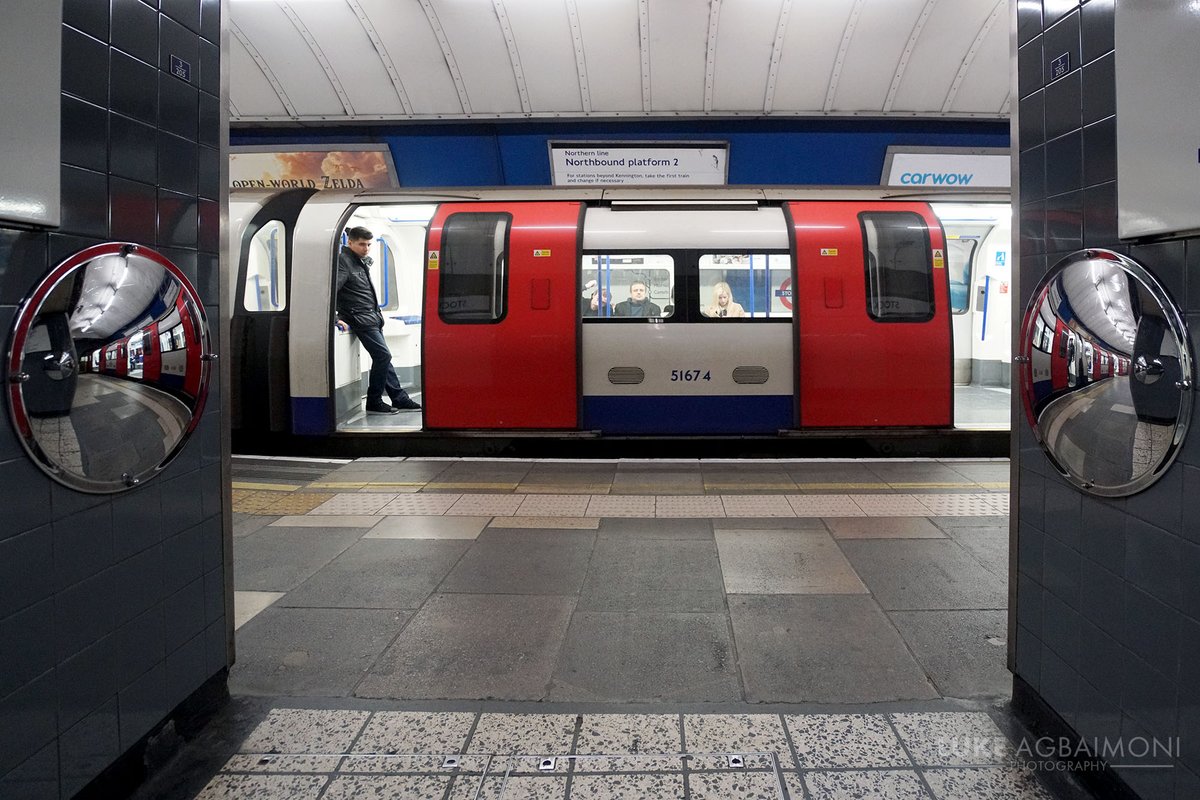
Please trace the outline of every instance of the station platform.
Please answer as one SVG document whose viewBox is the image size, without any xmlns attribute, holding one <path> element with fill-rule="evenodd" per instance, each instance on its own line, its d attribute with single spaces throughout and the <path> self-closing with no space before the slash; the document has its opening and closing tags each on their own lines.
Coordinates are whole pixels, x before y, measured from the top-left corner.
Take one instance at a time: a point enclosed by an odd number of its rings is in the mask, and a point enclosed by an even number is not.
<svg viewBox="0 0 1200 800">
<path fill-rule="evenodd" d="M 1006 668 L 1008 460 L 835 461 L 362 459 L 351 462 L 235 457 L 233 494 L 237 661 L 228 678 L 232 701 L 140 795 L 145 797 L 712 798 L 1042 798 L 1078 796 L 1032 768 L 1007 705 L 1012 679 Z"/>
</svg>

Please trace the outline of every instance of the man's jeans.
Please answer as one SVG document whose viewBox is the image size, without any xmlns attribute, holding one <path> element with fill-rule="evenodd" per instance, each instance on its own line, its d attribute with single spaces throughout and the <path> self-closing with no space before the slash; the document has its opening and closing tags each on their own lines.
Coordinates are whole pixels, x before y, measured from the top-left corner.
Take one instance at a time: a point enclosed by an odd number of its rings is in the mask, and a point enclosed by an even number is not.
<svg viewBox="0 0 1200 800">
<path fill-rule="evenodd" d="M 390 352 L 381 328 L 364 328 L 354 327 L 352 330 L 372 359 L 368 382 L 367 403 L 374 404 L 382 401 L 385 388 L 389 397 L 396 401 L 407 397 L 407 393 L 402 389 L 392 365 Z"/>
</svg>

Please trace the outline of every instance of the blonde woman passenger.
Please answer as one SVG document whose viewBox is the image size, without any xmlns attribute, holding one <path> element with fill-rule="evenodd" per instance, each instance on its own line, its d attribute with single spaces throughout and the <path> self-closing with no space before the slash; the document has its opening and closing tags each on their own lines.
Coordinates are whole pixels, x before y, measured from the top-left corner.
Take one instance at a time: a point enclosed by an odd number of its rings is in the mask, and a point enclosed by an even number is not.
<svg viewBox="0 0 1200 800">
<path fill-rule="evenodd" d="M 732 294 L 729 284 L 723 281 L 716 283 L 713 287 L 712 304 L 704 310 L 704 315 L 708 317 L 724 318 L 731 317 L 746 317 L 746 312 L 741 305 L 733 301 Z"/>
</svg>

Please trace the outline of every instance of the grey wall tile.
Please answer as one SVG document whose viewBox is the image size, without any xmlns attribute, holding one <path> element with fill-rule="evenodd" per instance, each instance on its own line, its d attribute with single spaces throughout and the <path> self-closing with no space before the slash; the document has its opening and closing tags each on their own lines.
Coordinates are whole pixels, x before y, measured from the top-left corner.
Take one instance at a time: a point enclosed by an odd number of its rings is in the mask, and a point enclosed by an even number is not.
<svg viewBox="0 0 1200 800">
<path fill-rule="evenodd" d="M 1047 537 L 1044 544 L 1044 556 L 1041 582 L 1044 587 L 1073 608 L 1080 607 L 1080 577 L 1081 561 L 1079 553 L 1063 544 L 1053 537 Z"/>
<path fill-rule="evenodd" d="M 1016 673 L 1036 690 L 1040 690 L 1041 653 L 1043 646 L 1039 638 L 1023 626 L 1018 625 L 1016 636 L 1016 644 L 1015 665 Z"/>
<path fill-rule="evenodd" d="M 1118 710 L 1116 722 L 1119 726 L 1119 709 L 1116 705 L 1121 693 L 1123 678 L 1123 667 L 1126 656 L 1125 648 L 1113 637 L 1097 626 L 1089 622 L 1082 622 L 1080 630 L 1080 676 L 1103 697 Z"/>
<path fill-rule="evenodd" d="M 201 35 L 210 42 L 219 43 L 220 39 L 220 0 L 201 0 Z"/>
<path fill-rule="evenodd" d="M 1186 272 L 1185 243 L 1181 240 L 1134 246 L 1130 252 L 1131 257 L 1144 264 L 1167 290 L 1176 304 L 1182 304 L 1185 297 L 1185 280 Z"/>
<path fill-rule="evenodd" d="M 1022 573 L 1018 577 L 1017 602 L 1017 619 L 1018 623 L 1040 639 L 1044 637 L 1043 628 L 1043 597 L 1044 589 L 1039 583 Z"/>
<path fill-rule="evenodd" d="M 1045 519 L 1044 515 L 1046 488 L 1046 480 L 1040 475 L 1034 473 L 1022 465 L 1019 474 L 1019 507 L 1018 511 L 1021 521 L 1041 530 L 1045 530 Z"/>
<path fill-rule="evenodd" d="M 199 85 L 202 90 L 212 95 L 220 95 L 220 50 L 216 44 L 205 41 L 199 43 L 200 53 L 199 76 Z"/>
<path fill-rule="evenodd" d="M 1049 140 L 1046 146 L 1046 193 L 1048 197 L 1077 190 L 1083 187 L 1082 168 L 1082 132 L 1077 129 L 1058 138 Z M 1047 250 L 1051 250 L 1051 244 L 1047 244 Z"/>
<path fill-rule="evenodd" d="M 59 741 L 60 773 L 64 796 L 69 797 L 83 788 L 117 758 L 120 753 L 117 699 L 115 695 L 108 704 L 95 711 L 61 736 Z"/>
<path fill-rule="evenodd" d="M 1069 14 L 1079 7 L 1080 3 L 1079 0 L 1043 0 L 1042 4 L 1043 8 L 1043 23 L 1046 28 L 1050 27 L 1063 17 Z"/>
<path fill-rule="evenodd" d="M 63 22 L 68 25 L 101 41 L 107 41 L 109 34 L 109 16 L 106 4 L 97 3 L 92 0 L 65 0 L 63 4 Z"/>
<path fill-rule="evenodd" d="M 202 526 L 197 525 L 165 540 L 162 545 L 163 559 L 163 591 L 168 595 L 174 594 L 201 576 L 203 571 Z"/>
<path fill-rule="evenodd" d="M 1045 101 L 1045 136 L 1047 140 L 1053 140 L 1080 128 L 1082 124 L 1082 75 L 1080 71 L 1076 71 L 1048 85 L 1044 89 Z"/>
<path fill-rule="evenodd" d="M 1093 560 L 1118 575 L 1124 575 L 1125 543 L 1125 515 L 1105 502 L 1093 497 L 1081 497 L 1081 517 L 1082 533 L 1080 541 L 1080 551 L 1082 555 Z"/>
<path fill-rule="evenodd" d="M 107 111 L 102 107 L 63 94 L 61 108 L 61 156 L 63 162 L 71 165 L 102 172 L 107 170 L 108 163 Z"/>
<path fill-rule="evenodd" d="M 163 609 L 165 628 L 165 644 L 168 652 L 180 647 L 188 640 L 200 634 L 205 626 L 205 609 L 204 580 L 200 578 L 189 584 L 179 591 L 167 597 L 163 604 Z"/>
<path fill-rule="evenodd" d="M 120 560 L 159 543 L 163 537 L 164 524 L 159 481 L 152 480 L 133 490 L 114 497 L 112 503 L 112 513 L 114 529 L 114 557 Z"/>
<path fill-rule="evenodd" d="M 126 750 L 132 746 L 143 736 L 154 728 L 167 714 L 170 710 L 166 703 L 166 676 L 164 666 L 160 662 L 150 670 L 132 680 L 128 685 L 121 689 L 118 696 L 120 744 L 122 749 Z"/>
<path fill-rule="evenodd" d="M 43 600 L 0 620 L 0 664 L 4 665 L 0 672 L 0 698 L 15 691 L 53 668 L 57 661 L 54 634 L 54 606 L 52 600 Z"/>
<path fill-rule="evenodd" d="M 1019 3 L 1017 8 L 1018 20 L 1018 42 L 1022 46 L 1042 32 L 1042 10 L 1041 3 Z"/>
<path fill-rule="evenodd" d="M 207 572 L 204 578 L 205 612 L 204 616 L 206 624 L 211 624 L 223 618 L 225 614 L 224 571 L 219 567 Z"/>
<path fill-rule="evenodd" d="M 1121 729 L 1122 713 L 1119 706 L 1113 697 L 1119 697 L 1119 690 L 1117 695 L 1111 695 L 1095 688 L 1085 679 L 1078 683 L 1079 701 L 1074 727 L 1081 737 L 1088 740 L 1102 740 L 1106 737 L 1113 742 L 1118 741 Z"/>
<path fill-rule="evenodd" d="M 164 572 L 163 546 L 155 545 L 119 562 L 114 568 L 116 593 L 114 622 L 118 627 L 140 616 L 160 602 L 164 596 L 163 578 Z"/>
<path fill-rule="evenodd" d="M 0 530 L 0 538 L 19 534 L 51 523 L 50 480 L 26 458 L 19 458 L 0 463 L 0 486 L 5 486 L 5 515 L 6 523 Z"/>
<path fill-rule="evenodd" d="M 110 223 L 113 240 L 127 241 L 148 245 L 154 242 L 155 230 L 156 190 L 152 185 L 110 176 Z"/>
<path fill-rule="evenodd" d="M 77 583 L 106 569 L 113 564 L 113 538 L 111 508 L 105 504 L 74 514 L 56 519 L 52 525 L 53 537 L 55 586 L 60 590 Z"/>
<path fill-rule="evenodd" d="M 58 750 L 57 740 L 45 747 L 7 774 L 0 774 L 0 796 L 15 798 L 21 800 L 59 800 L 60 796 Z"/>
<path fill-rule="evenodd" d="M 1155 599 L 1133 586 L 1127 586 L 1124 599 L 1126 617 L 1134 623 L 1124 626 L 1124 635 L 1120 637 L 1123 644 L 1142 660 L 1151 665 L 1172 683 L 1177 680 L 1177 666 L 1180 648 L 1180 635 L 1182 616 L 1179 611 Z"/>
<path fill-rule="evenodd" d="M 1081 615 L 1115 637 L 1123 637 L 1125 625 L 1125 613 L 1124 596 L 1126 584 L 1120 577 L 1085 557 L 1081 562 Z"/>
<path fill-rule="evenodd" d="M 1039 34 L 1020 47 L 1018 51 L 1018 74 L 1019 96 L 1023 98 L 1043 87 L 1044 83 L 1042 79 L 1042 36 Z"/>
<path fill-rule="evenodd" d="M 1042 652 L 1041 677 L 1040 692 L 1044 699 L 1070 724 L 1074 724 L 1079 702 L 1079 675 L 1066 661 L 1058 656 L 1051 647 L 1044 646 Z"/>
<path fill-rule="evenodd" d="M 13 230 L 0 230 L 0 306 L 15 306 L 31 291 L 34 283 L 46 273 L 49 267 L 48 254 L 49 238 L 45 233 Z M 15 308 L 8 308 L 0 314 L 0 329 L 7 333 L 11 328 Z M 0 449 L 0 461 L 16 456 L 20 451 L 14 447 L 15 441 L 10 438 L 8 445 Z M 5 429 L 11 436 L 11 428 L 6 425 Z"/>
<path fill-rule="evenodd" d="M 1115 90 L 1115 55 L 1110 53 L 1085 66 L 1083 70 L 1082 91 L 1083 124 L 1089 124 L 1111 116 L 1116 113 Z"/>
<path fill-rule="evenodd" d="M 1043 67 L 1044 79 L 1048 86 L 1055 81 L 1054 66 L 1065 58 L 1067 70 L 1073 73 L 1077 71 L 1080 65 L 1080 21 L 1078 12 L 1073 12 L 1057 20 L 1047 19 L 1045 32 L 1043 38 L 1044 62 Z"/>
<path fill-rule="evenodd" d="M 170 133 L 194 144 L 198 137 L 199 111 L 199 93 L 195 87 L 174 77 L 167 72 L 158 72 L 159 87 L 160 127 Z"/>
<path fill-rule="evenodd" d="M 1045 540 L 1046 538 L 1044 533 L 1031 525 L 1027 525 L 1018 530 L 1018 568 L 1021 573 L 1039 582 L 1043 580 L 1043 571 Z"/>
<path fill-rule="evenodd" d="M 227 628 L 225 618 L 221 618 L 207 626 L 204 634 L 206 658 L 206 672 L 210 675 L 214 675 L 227 667 L 231 666 L 228 648 Z"/>
<path fill-rule="evenodd" d="M 1068 664 L 1074 666 L 1079 663 L 1080 634 L 1081 616 L 1064 601 L 1048 590 L 1043 593 L 1043 625 L 1042 638 L 1044 643 Z"/>
<path fill-rule="evenodd" d="M 168 654 L 165 663 L 167 682 L 167 705 L 173 708 L 185 699 L 212 674 L 208 673 L 205 636 L 201 633 L 176 650 Z"/>
<path fill-rule="evenodd" d="M 1173 774 L 1174 770 L 1169 768 L 1157 769 L 1133 769 L 1123 770 L 1123 781 L 1135 792 L 1136 796 L 1150 800 L 1173 797 L 1175 778 Z M 1156 735 L 1152 730 L 1127 714 L 1122 717 L 1121 737 L 1125 741 L 1137 740 L 1152 743 Z M 1142 759 L 1129 759 L 1142 763 L 1156 763 L 1162 766 L 1169 766 L 1170 758 L 1156 758 L 1149 756 Z"/>
<path fill-rule="evenodd" d="M 107 175 L 64 165 L 61 170 L 62 204 L 61 213 L 62 217 L 61 230 L 81 235 L 105 238 L 108 234 L 108 180 Z"/>
<path fill-rule="evenodd" d="M 63 91 L 99 106 L 107 107 L 109 98 L 108 49 L 104 43 L 69 27 L 64 27 L 63 38 L 62 87 Z"/>
<path fill-rule="evenodd" d="M 1065 484 L 1060 480 L 1048 480 L 1046 484 L 1045 497 L 1045 513 L 1043 529 L 1047 534 L 1074 549 L 1079 550 L 1081 531 L 1081 494 L 1075 489 Z"/>
<path fill-rule="evenodd" d="M 1116 180 L 1116 121 L 1114 116 L 1085 127 L 1083 134 L 1083 163 L 1084 167 L 1083 182 L 1085 186 L 1090 186 Z"/>
<path fill-rule="evenodd" d="M 157 148 L 144 146 L 147 141 L 153 141 L 156 135 L 154 127 L 118 114 L 110 114 L 110 167 L 113 174 L 148 184 L 157 183 Z M 156 216 L 156 209 L 150 213 L 152 217 Z"/>
<path fill-rule="evenodd" d="M 162 662 L 166 654 L 164 621 L 162 603 L 158 604 L 119 628 L 116 635 L 118 642 L 118 653 L 117 672 L 119 680 L 126 680 L 150 670 L 154 665 Z"/>
<path fill-rule="evenodd" d="M 56 685 L 54 674 L 51 670 L 0 700 L 0 775 L 23 763 L 56 737 Z"/>
<path fill-rule="evenodd" d="M 1177 607 L 1181 604 L 1181 568 L 1182 543 L 1179 538 L 1161 529 L 1130 517 L 1126 530 L 1126 555 L 1125 576 L 1130 582 L 1167 604 Z"/>
<path fill-rule="evenodd" d="M 55 594 L 55 632 L 58 644 L 58 658 L 63 661 L 112 632 L 115 628 L 116 606 L 115 571 L 110 569 Z"/>
<path fill-rule="evenodd" d="M 46 578 L 54 573 L 52 527 L 47 525 L 16 536 L 0 540 L 0 619 L 50 596 L 54 586 Z"/>
<path fill-rule="evenodd" d="M 1200 620 L 1200 580 L 1195 579 L 1200 573 L 1200 546 L 1185 541 L 1180 543 L 1181 598 L 1178 607 L 1180 611 L 1194 619 Z"/>
<path fill-rule="evenodd" d="M 65 731 L 115 697 L 118 690 L 117 667 L 117 638 L 109 635 L 58 665 L 57 676 L 59 696 L 58 713 L 58 725 L 60 733 Z"/>
<path fill-rule="evenodd" d="M 1176 735 L 1178 718 L 1176 685 L 1151 666 L 1130 653 L 1125 660 L 1125 673 L 1121 703 L 1124 713 L 1133 718 L 1154 736 L 1163 739 Z"/>
<path fill-rule="evenodd" d="M 152 127 L 158 124 L 159 111 L 157 94 L 147 88 L 155 85 L 159 75 L 152 65 L 117 50 L 112 50 L 110 57 L 110 68 L 112 72 L 111 87 L 111 110 L 118 114 L 144 123 Z M 144 149 L 146 144 L 144 139 L 137 149 Z M 136 4 L 138 0 L 127 0 Z"/>
<path fill-rule="evenodd" d="M 201 23 L 200 4 L 199 0 L 161 0 L 161 11 L 183 26 L 198 34 L 201 32 Z"/>
<path fill-rule="evenodd" d="M 191 66 L 192 80 L 196 80 L 199 70 L 199 39 L 192 33 L 178 23 L 166 16 L 160 16 L 159 45 L 159 68 L 167 73 L 171 71 L 170 58 L 174 56 L 186 62 Z"/>
<path fill-rule="evenodd" d="M 1085 64 L 1111 51 L 1114 46 L 1114 22 L 1115 0 L 1090 0 L 1081 7 L 1081 31 L 1082 57 Z"/>
<path fill-rule="evenodd" d="M 112 45 L 148 64 L 155 64 L 157 59 L 158 41 L 158 15 L 154 10 L 138 0 L 112 0 Z"/>
</svg>

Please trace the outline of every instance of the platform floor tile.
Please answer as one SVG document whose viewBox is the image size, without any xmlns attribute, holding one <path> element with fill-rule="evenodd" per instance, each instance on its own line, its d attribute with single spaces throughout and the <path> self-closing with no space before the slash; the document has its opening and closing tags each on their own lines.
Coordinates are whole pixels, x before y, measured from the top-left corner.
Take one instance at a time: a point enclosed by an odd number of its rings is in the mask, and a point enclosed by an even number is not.
<svg viewBox="0 0 1200 800">
<path fill-rule="evenodd" d="M 921 780 L 919 773 L 914 770 L 848 770 L 844 771 L 814 771 L 803 774 L 803 784 L 807 784 L 808 794 L 804 793 L 801 777 L 797 775 L 786 776 L 789 792 L 793 798 L 810 797 L 814 800 L 845 800 L 849 798 L 869 798 L 873 800 L 935 800 Z"/>
<path fill-rule="evenodd" d="M 848 495 L 787 495 L 786 498 L 798 517 L 808 517 L 864 516 L 865 512 Z"/>
<path fill-rule="evenodd" d="M 372 515 L 377 513 L 390 502 L 395 499 L 395 495 L 384 493 L 339 493 L 309 512 L 314 515 Z"/>
<path fill-rule="evenodd" d="M 655 498 L 655 518 L 712 518 L 725 516 L 724 507 L 719 496 L 668 496 L 660 495 Z"/>
<path fill-rule="evenodd" d="M 724 494 L 720 496 L 725 517 L 793 517 L 797 514 L 785 497 L 781 495 L 738 495 Z"/>
<path fill-rule="evenodd" d="M 784 721 L 795 748 L 798 767 L 814 769 L 909 767 L 910 761 L 886 716 L 881 714 L 808 714 L 784 716 Z"/>
<path fill-rule="evenodd" d="M 370 539 L 476 539 L 492 518 L 488 516 L 468 516 L 454 517 L 430 515 L 411 515 L 407 516 L 379 516 L 372 518 L 376 524 L 363 538 Z"/>
<path fill-rule="evenodd" d="M 442 515 L 457 502 L 461 495 L 457 494 L 419 494 L 415 495 L 401 495 L 396 497 L 379 509 L 379 513 L 385 515 Z"/>
<path fill-rule="evenodd" d="M 516 512 L 519 516 L 541 516 L 580 517 L 584 516 L 591 498 L 589 494 L 535 494 L 524 496 Z"/>
<path fill-rule="evenodd" d="M 655 516 L 655 500 L 654 496 L 636 495 L 593 495 L 590 499 L 585 516 L 594 517 L 630 517 L 651 518 Z"/>
<path fill-rule="evenodd" d="M 930 513 L 928 508 L 914 496 L 909 494 L 856 494 L 852 499 L 862 510 L 867 516 L 926 516 Z"/>
<path fill-rule="evenodd" d="M 444 513 L 454 516 L 514 516 L 524 499 L 524 495 L 498 494 L 464 494 Z"/>
</svg>

